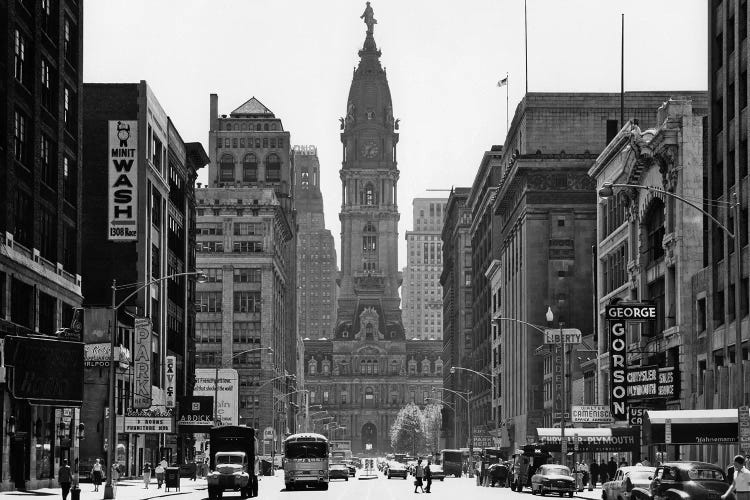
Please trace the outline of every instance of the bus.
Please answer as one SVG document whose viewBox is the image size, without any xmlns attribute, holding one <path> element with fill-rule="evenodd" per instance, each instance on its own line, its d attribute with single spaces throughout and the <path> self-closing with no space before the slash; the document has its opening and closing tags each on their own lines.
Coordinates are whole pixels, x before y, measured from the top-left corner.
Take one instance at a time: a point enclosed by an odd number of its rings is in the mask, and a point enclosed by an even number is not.
<svg viewBox="0 0 750 500">
<path fill-rule="evenodd" d="M 463 466 L 465 458 L 464 452 L 459 449 L 445 449 L 440 452 L 440 458 L 445 476 L 452 475 L 456 477 L 462 477 Z"/>
<path fill-rule="evenodd" d="M 287 491 L 291 491 L 299 487 L 303 488 L 309 485 L 313 485 L 320 489 L 327 490 L 329 482 L 329 455 L 330 451 L 328 439 L 322 435 L 314 433 L 298 433 L 288 437 L 283 441 L 284 464 L 284 478 Z"/>
</svg>

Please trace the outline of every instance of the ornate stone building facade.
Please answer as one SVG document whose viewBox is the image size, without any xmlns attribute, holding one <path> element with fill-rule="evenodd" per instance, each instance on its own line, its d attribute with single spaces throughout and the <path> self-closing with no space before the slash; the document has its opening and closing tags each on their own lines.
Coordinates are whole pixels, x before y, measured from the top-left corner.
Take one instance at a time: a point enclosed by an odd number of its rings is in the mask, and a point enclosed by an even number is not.
<svg viewBox="0 0 750 500">
<path fill-rule="evenodd" d="M 373 34 L 374 17 L 369 5 L 363 16 L 368 27 L 363 48 L 359 51 L 360 61 L 354 73 L 347 103 L 347 116 L 341 119 L 341 137 L 344 153 L 340 174 L 342 184 L 340 293 L 336 323 L 329 339 L 305 342 L 306 389 L 309 393 L 309 406 L 328 414 L 323 420 L 308 419 L 309 430 L 323 431 L 336 438 L 351 441 L 352 449 L 358 453 L 382 453 L 390 449 L 389 431 L 399 409 L 407 402 L 429 403 L 432 387 L 440 387 L 442 380 L 441 344 L 437 341 L 406 341 L 398 291 L 402 277 L 398 270 L 398 227 L 397 185 L 399 174 L 397 167 L 398 120 L 394 118 L 390 90 Z"/>
<path fill-rule="evenodd" d="M 407 264 L 404 270 L 402 292 L 403 325 L 411 338 L 438 340 L 442 339 L 442 291 L 440 283 L 442 268 L 442 247 L 441 234 L 446 198 L 414 198 L 413 203 L 413 229 L 406 232 L 407 250 Z"/>
</svg>

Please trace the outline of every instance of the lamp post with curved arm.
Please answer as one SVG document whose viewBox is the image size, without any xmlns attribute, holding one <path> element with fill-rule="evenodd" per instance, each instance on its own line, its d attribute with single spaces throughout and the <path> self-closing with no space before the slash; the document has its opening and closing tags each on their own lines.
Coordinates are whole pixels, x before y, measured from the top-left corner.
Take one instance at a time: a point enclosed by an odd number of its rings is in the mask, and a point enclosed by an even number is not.
<svg viewBox="0 0 750 500">
<path fill-rule="evenodd" d="M 465 402 L 467 409 L 468 440 L 470 460 L 472 461 L 471 466 L 469 469 L 469 477 L 473 477 L 473 432 L 471 420 L 471 415 L 469 402 L 469 398 L 472 392 L 473 391 L 467 391 L 463 392 L 443 387 L 433 387 L 431 391 L 441 390 L 449 392 L 459 397 Z"/>
<path fill-rule="evenodd" d="M 736 189 L 731 195 L 731 202 L 726 202 L 719 200 L 707 200 L 714 204 L 722 205 L 733 210 L 734 214 L 734 226 L 732 230 L 723 225 L 718 219 L 693 202 L 679 195 L 663 189 L 651 186 L 623 183 L 604 182 L 598 192 L 599 197 L 606 199 L 614 196 L 614 188 L 628 188 L 645 190 L 662 194 L 677 200 L 690 206 L 708 218 L 731 238 L 733 238 L 736 272 L 734 300 L 735 314 L 735 362 L 739 375 L 739 383 L 735 383 L 736 393 L 736 406 L 744 405 L 745 389 L 744 366 L 742 352 L 741 311 L 742 301 L 740 290 L 742 274 L 742 263 L 740 233 L 741 205 Z M 728 341 L 725 339 L 724 350 L 725 363 L 729 362 Z M 727 289 L 730 283 L 726 283 Z"/>
<path fill-rule="evenodd" d="M 478 376 L 482 378 L 486 381 L 490 383 L 491 393 L 490 401 L 491 403 L 491 412 L 493 423 L 495 423 L 495 427 L 497 427 L 495 415 L 495 411 L 493 403 L 494 397 L 495 388 L 494 383 L 494 379 L 491 375 L 468 368 L 457 366 L 450 366 L 450 373 L 454 374 L 456 370 L 467 371 Z"/>
<path fill-rule="evenodd" d="M 103 495 L 104 499 L 115 499 L 113 480 L 112 466 L 114 466 L 117 441 L 116 428 L 116 399 L 115 395 L 116 385 L 115 353 L 118 322 L 118 310 L 143 289 L 147 288 L 156 283 L 181 276 L 198 276 L 198 281 L 202 282 L 206 280 L 205 274 L 199 270 L 190 272 L 176 273 L 142 282 L 118 285 L 116 279 L 112 279 L 111 290 L 111 302 L 112 316 L 110 330 L 110 353 L 109 376 L 109 420 L 107 458 L 107 466 L 110 470 L 106 475 L 106 480 Z M 132 289 L 128 295 L 118 303 L 116 295 L 118 291 Z"/>
<path fill-rule="evenodd" d="M 454 433 L 453 437 L 454 441 L 454 447 L 458 448 L 457 443 L 457 426 L 456 409 L 455 405 L 453 405 L 441 399 L 433 398 L 425 398 L 426 401 L 433 401 L 440 404 L 441 406 L 445 406 L 452 410 L 454 414 L 453 420 L 454 426 Z"/>
</svg>

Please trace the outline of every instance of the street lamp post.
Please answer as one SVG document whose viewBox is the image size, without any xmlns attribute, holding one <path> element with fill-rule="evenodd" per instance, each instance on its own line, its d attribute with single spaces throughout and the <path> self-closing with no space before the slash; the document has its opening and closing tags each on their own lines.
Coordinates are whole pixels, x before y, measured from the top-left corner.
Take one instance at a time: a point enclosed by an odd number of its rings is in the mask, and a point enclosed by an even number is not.
<svg viewBox="0 0 750 500">
<path fill-rule="evenodd" d="M 491 393 L 490 399 L 491 405 L 491 411 L 492 419 L 496 430 L 497 428 L 497 420 L 495 417 L 495 409 L 493 403 L 494 395 L 495 391 L 494 382 L 494 377 L 488 374 L 471 369 L 463 367 L 455 366 L 451 366 L 450 371 L 451 374 L 454 374 L 456 370 L 460 370 L 467 371 L 481 377 L 486 381 L 490 383 Z"/>
<path fill-rule="evenodd" d="M 222 425 L 218 413 L 218 385 L 220 364 L 217 364 L 215 369 L 214 392 L 214 425 L 218 426 Z M 235 358 L 241 355 L 264 350 L 268 350 L 270 355 L 274 352 L 273 348 L 267 347 L 260 347 L 246 350 L 233 354 L 229 359 L 230 363 Z M 280 376 L 272 379 L 263 384 L 264 385 L 284 376 Z"/>
<path fill-rule="evenodd" d="M 107 466 L 110 470 L 106 475 L 103 499 L 115 499 L 112 469 L 115 459 L 117 437 L 116 432 L 116 399 L 115 395 L 116 385 L 115 353 L 118 319 L 118 310 L 129 300 L 142 290 L 156 283 L 175 277 L 197 275 L 199 283 L 206 280 L 205 274 L 197 271 L 172 274 L 144 282 L 118 285 L 116 279 L 112 279 L 111 290 L 111 301 L 112 315 L 110 331 L 110 354 L 109 377 L 109 420 L 107 456 Z M 131 288 L 136 288 L 118 304 L 116 298 L 117 291 Z"/>
<path fill-rule="evenodd" d="M 443 406 L 445 406 L 452 410 L 454 414 L 453 420 L 454 428 L 454 433 L 453 437 L 454 441 L 454 447 L 458 449 L 457 438 L 457 429 L 456 406 L 452 405 L 441 399 L 433 398 L 428 398 L 425 399 L 437 402 Z"/>
<path fill-rule="evenodd" d="M 734 210 L 734 221 L 733 230 L 729 229 L 712 215 L 693 202 L 679 195 L 657 187 L 634 184 L 604 182 L 598 192 L 599 197 L 606 199 L 614 195 L 613 188 L 624 188 L 641 189 L 662 194 L 678 200 L 692 207 L 707 217 L 733 240 L 736 272 L 734 300 L 735 312 L 735 361 L 739 375 L 739 383 L 735 383 L 735 392 L 736 406 L 741 406 L 745 404 L 745 384 L 742 348 L 741 315 L 742 298 L 740 291 L 742 272 L 741 244 L 740 237 L 741 204 L 736 189 L 731 196 L 731 202 L 724 202 L 717 200 L 706 200 L 716 204 L 721 204 Z M 725 363 L 729 364 L 728 347 L 728 342 L 725 336 Z"/>
<path fill-rule="evenodd" d="M 461 398 L 465 402 L 467 409 L 467 420 L 469 443 L 469 450 L 470 460 L 469 477 L 474 477 L 473 470 L 473 431 L 471 423 L 471 415 L 469 402 L 469 398 L 472 392 L 470 391 L 462 392 L 443 387 L 433 388 L 432 389 L 433 392 L 438 389 L 452 393 Z"/>
</svg>

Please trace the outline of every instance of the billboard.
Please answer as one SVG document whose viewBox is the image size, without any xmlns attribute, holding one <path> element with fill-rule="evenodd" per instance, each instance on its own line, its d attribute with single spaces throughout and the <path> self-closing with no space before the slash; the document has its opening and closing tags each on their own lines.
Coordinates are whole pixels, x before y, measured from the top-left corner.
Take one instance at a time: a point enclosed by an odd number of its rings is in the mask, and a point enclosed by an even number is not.
<svg viewBox="0 0 750 500">
<path fill-rule="evenodd" d="M 174 414 L 173 410 L 166 408 L 150 407 L 152 408 L 139 410 L 127 408 L 124 417 L 123 432 L 128 433 L 174 433 Z"/>
<path fill-rule="evenodd" d="M 134 349 L 133 356 L 134 378 L 134 385 L 133 408 L 147 408 L 151 407 L 152 399 L 151 363 L 152 359 L 152 341 L 151 322 L 150 318 L 143 318 L 139 317 L 134 319 Z"/>
<path fill-rule="evenodd" d="M 138 167 L 137 121 L 117 120 L 109 120 L 108 125 L 108 170 L 109 174 L 108 217 L 107 237 L 111 241 L 137 241 Z"/>
<path fill-rule="evenodd" d="M 613 421 L 609 407 L 597 405 L 577 406 L 573 405 L 571 409 L 571 421 L 575 423 L 609 423 Z"/>
<path fill-rule="evenodd" d="M 38 405 L 71 406 L 80 406 L 83 398 L 84 372 L 84 343 L 72 342 L 53 339 L 7 336 L 5 340 L 5 364 L 13 368 L 9 386 L 12 396 L 17 399 L 24 399 Z"/>
<path fill-rule="evenodd" d="M 215 407 L 217 419 L 216 425 L 239 425 L 238 410 L 238 392 L 239 384 L 237 371 L 234 369 L 196 369 L 196 379 L 193 394 L 196 396 L 207 396 L 216 397 Z"/>
<path fill-rule="evenodd" d="M 183 396 L 178 398 L 179 405 L 178 422 L 177 421 L 179 433 L 200 433 L 207 432 L 213 425 L 213 396 Z"/>
</svg>

